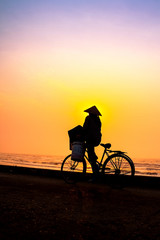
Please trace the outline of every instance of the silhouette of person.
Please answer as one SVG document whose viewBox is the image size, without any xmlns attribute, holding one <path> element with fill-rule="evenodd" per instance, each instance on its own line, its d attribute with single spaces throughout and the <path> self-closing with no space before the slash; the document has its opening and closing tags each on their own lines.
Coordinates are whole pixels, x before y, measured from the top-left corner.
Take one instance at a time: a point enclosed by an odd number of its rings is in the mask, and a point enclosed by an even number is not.
<svg viewBox="0 0 160 240">
<path fill-rule="evenodd" d="M 99 116 L 102 116 L 96 106 L 94 106 L 84 111 L 85 112 L 89 113 L 89 114 L 85 119 L 84 126 L 83 124 L 84 135 L 86 143 L 86 149 L 87 147 L 89 161 L 91 165 L 93 173 L 93 180 L 96 180 L 99 171 L 98 169 L 98 165 L 96 164 L 97 156 L 95 153 L 95 146 L 97 146 L 100 144 L 101 140 L 101 135 L 102 137 L 101 130 L 101 122 Z"/>
</svg>

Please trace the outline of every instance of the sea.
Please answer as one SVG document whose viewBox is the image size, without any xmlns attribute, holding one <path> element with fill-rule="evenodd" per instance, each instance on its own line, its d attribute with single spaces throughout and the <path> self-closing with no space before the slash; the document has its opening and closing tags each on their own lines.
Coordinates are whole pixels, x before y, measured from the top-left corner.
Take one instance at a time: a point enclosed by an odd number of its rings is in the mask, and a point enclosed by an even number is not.
<svg viewBox="0 0 160 240">
<path fill-rule="evenodd" d="M 61 165 L 65 157 L 65 156 L 44 155 L 32 154 L 25 154 L 5 153 L 0 153 L 0 165 L 14 166 L 34 168 L 48 169 L 53 170 L 59 170 L 61 169 Z M 151 176 L 160 177 L 160 159 L 132 159 L 134 163 L 135 167 L 135 175 L 144 176 Z"/>
</svg>

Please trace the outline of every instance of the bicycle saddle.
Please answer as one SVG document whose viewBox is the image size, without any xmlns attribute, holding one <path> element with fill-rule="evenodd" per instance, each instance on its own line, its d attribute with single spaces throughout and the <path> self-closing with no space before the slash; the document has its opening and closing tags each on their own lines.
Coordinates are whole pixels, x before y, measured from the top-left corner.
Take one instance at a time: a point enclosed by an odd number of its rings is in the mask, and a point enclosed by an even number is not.
<svg viewBox="0 0 160 240">
<path fill-rule="evenodd" d="M 111 145 L 110 143 L 105 144 L 101 143 L 100 145 L 105 148 L 109 148 L 108 149 L 112 146 Z"/>
</svg>

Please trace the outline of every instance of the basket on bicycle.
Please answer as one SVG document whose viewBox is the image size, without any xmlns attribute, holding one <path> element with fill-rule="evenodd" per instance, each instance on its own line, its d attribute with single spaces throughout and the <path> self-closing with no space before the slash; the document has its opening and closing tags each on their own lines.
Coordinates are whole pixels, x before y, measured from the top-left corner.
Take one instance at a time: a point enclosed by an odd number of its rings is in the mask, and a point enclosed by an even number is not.
<svg viewBox="0 0 160 240">
<path fill-rule="evenodd" d="M 79 161 L 83 161 L 85 152 L 85 145 L 84 138 L 83 127 L 79 125 L 74 128 L 68 131 L 69 138 L 69 142 L 70 150 L 72 150 L 72 152 L 71 159 L 74 160 Z"/>
</svg>

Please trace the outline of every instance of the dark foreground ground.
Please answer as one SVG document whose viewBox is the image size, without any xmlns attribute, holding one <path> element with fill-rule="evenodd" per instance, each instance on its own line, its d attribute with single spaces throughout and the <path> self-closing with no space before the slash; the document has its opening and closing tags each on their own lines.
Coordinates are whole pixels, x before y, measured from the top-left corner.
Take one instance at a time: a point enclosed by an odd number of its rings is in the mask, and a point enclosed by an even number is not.
<svg viewBox="0 0 160 240">
<path fill-rule="evenodd" d="M 36 176 L 6 173 L 0 173 L 0 240 L 9 239 L 31 239 L 78 240 L 89 240 L 94 239 L 98 240 L 105 239 L 127 240 L 132 239 L 139 240 L 143 239 L 160 240 L 160 191 L 158 188 L 154 189 L 149 189 L 142 187 L 128 186 L 121 188 L 114 185 L 100 184 L 93 184 L 85 182 L 81 182 L 75 185 L 67 185 L 62 179 L 40 176 Z"/>
</svg>

